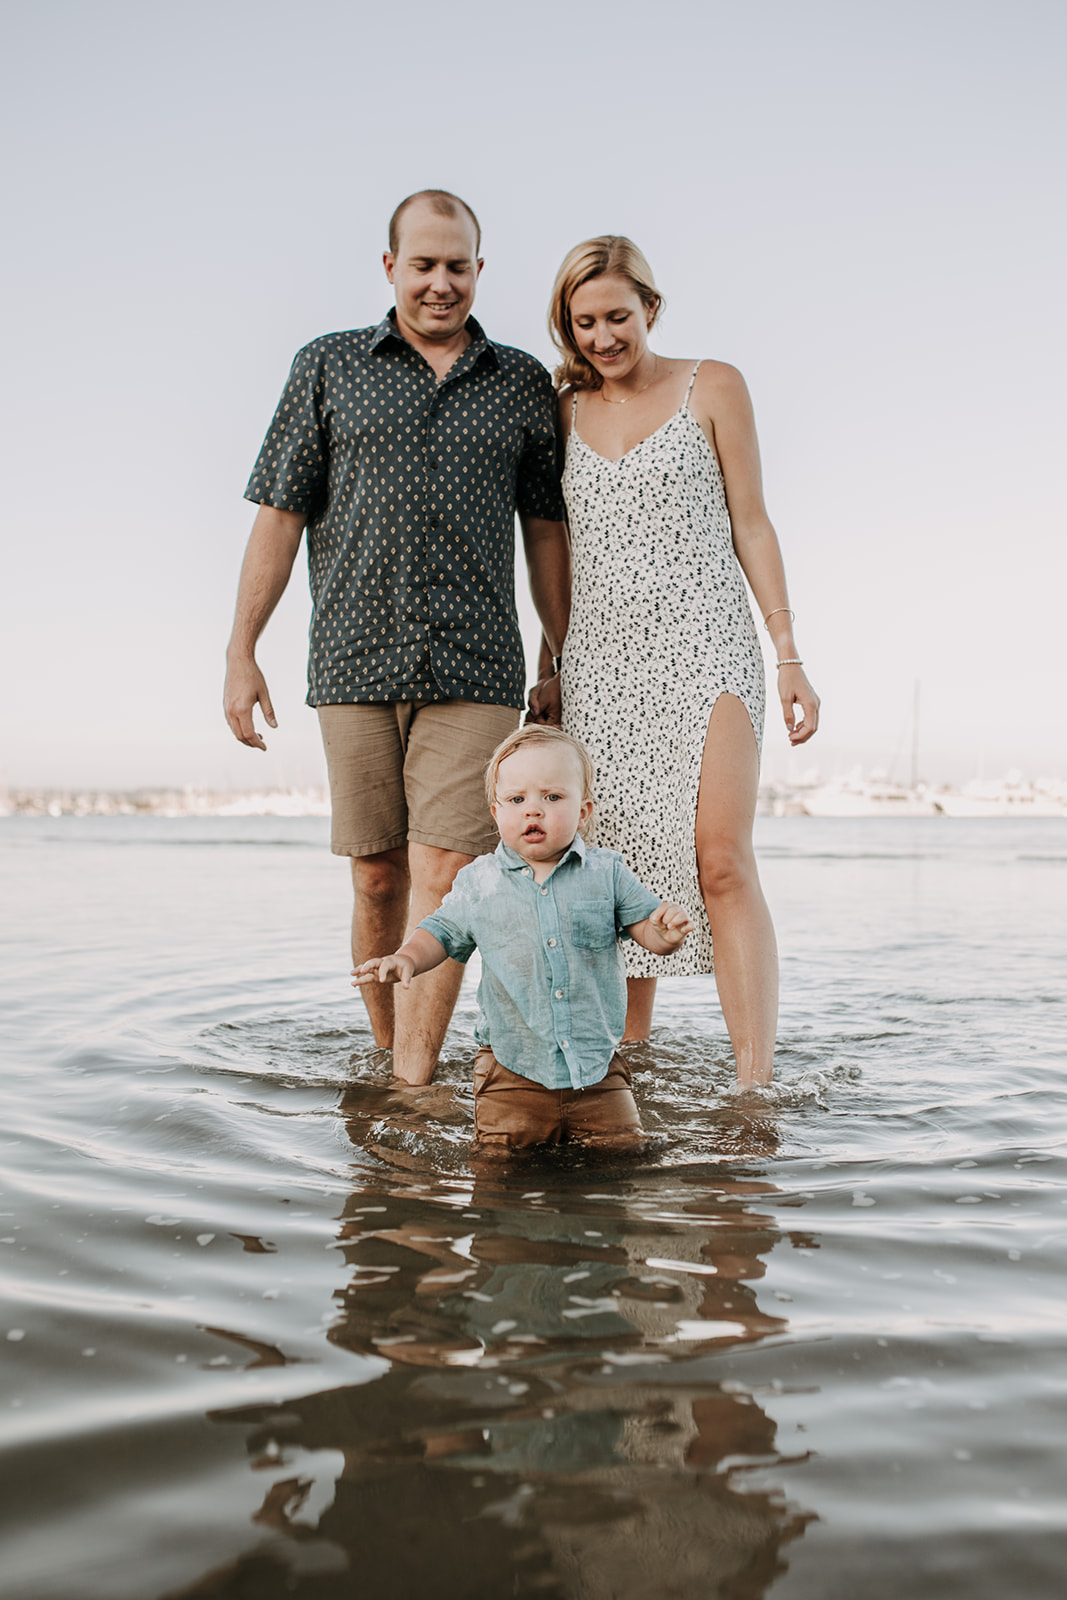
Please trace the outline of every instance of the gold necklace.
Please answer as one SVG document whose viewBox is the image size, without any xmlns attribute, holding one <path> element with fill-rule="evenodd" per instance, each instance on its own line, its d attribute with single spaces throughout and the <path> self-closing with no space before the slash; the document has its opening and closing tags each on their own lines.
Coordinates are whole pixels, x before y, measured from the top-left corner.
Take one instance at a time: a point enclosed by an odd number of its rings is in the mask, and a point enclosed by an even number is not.
<svg viewBox="0 0 1067 1600">
<path fill-rule="evenodd" d="M 645 385 L 633 394 L 620 400 L 609 398 L 604 392 L 602 379 L 602 386 L 599 397 L 607 403 L 621 405 L 628 403 L 632 399 L 637 397 L 644 392 L 655 380 L 658 367 L 658 357 L 653 355 L 654 367 L 653 375 Z"/>
</svg>

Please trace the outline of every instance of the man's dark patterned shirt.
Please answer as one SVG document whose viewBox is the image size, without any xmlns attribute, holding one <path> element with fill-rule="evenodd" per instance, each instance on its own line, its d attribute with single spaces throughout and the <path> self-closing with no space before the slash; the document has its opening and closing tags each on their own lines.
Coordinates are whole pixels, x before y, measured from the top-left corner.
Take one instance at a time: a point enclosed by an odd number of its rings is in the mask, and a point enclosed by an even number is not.
<svg viewBox="0 0 1067 1600">
<path fill-rule="evenodd" d="M 439 384 L 430 365 L 397 331 L 392 312 L 378 327 L 342 332 L 318 338 L 299 352 L 245 494 L 251 501 L 306 515 L 312 600 L 308 704 L 459 699 L 519 707 L 525 699 L 524 660 L 514 598 L 514 512 L 551 520 L 563 519 L 556 455 L 556 405 L 549 375 L 533 356 L 489 341 L 474 318 L 467 319 L 472 341 Z"/>
</svg>

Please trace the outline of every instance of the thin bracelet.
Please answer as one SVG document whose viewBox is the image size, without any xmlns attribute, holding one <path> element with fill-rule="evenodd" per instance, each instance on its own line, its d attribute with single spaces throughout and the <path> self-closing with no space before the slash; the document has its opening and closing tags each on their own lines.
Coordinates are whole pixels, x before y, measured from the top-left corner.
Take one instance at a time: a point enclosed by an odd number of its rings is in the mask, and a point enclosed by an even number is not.
<svg viewBox="0 0 1067 1600">
<path fill-rule="evenodd" d="M 789 665 L 804 665 L 803 660 L 799 658 L 787 658 L 776 662 L 776 667 L 779 668 Z"/>
<path fill-rule="evenodd" d="M 764 626 L 769 630 L 769 621 L 772 616 L 781 612 L 787 612 L 790 618 L 791 624 L 795 619 L 795 613 L 789 608 L 784 606 L 775 608 L 764 617 Z"/>
<path fill-rule="evenodd" d="M 554 676 L 560 674 L 562 663 L 562 656 L 551 656 L 552 674 Z"/>
</svg>

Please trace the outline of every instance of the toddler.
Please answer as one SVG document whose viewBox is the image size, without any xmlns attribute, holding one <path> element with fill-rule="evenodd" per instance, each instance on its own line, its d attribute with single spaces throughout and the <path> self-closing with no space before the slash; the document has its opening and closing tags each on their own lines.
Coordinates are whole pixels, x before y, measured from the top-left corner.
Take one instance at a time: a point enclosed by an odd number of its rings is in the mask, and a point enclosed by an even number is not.
<svg viewBox="0 0 1067 1600">
<path fill-rule="evenodd" d="M 615 851 L 587 846 L 581 835 L 593 812 L 591 757 L 579 742 L 552 726 L 532 725 L 515 730 L 495 751 L 486 770 L 487 797 L 501 838 L 496 850 L 461 869 L 444 901 L 393 954 L 366 961 L 354 972 L 355 983 L 399 982 L 404 986 L 450 957 L 464 963 L 477 948 L 482 960 L 474 1083 L 476 1143 L 510 1149 L 569 1140 L 600 1149 L 638 1151 L 645 1143 L 626 1061 L 616 1052 L 625 1024 L 626 988 L 619 937 L 631 937 L 654 954 L 669 955 L 694 928 L 687 912 L 644 889 Z"/>
</svg>

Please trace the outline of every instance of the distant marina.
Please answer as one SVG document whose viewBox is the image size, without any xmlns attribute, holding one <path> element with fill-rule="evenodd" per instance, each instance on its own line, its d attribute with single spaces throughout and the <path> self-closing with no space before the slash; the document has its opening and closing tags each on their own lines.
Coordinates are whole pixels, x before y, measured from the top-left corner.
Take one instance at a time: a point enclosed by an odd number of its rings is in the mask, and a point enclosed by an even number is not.
<svg viewBox="0 0 1067 1600">
<path fill-rule="evenodd" d="M 998 780 L 973 779 L 958 789 L 949 785 L 934 786 L 923 781 L 910 784 L 898 782 L 878 770 L 866 774 L 859 766 L 846 775 L 825 781 L 815 772 L 806 781 L 771 783 L 760 789 L 760 811 L 762 815 L 856 818 L 921 817 L 978 818 L 1067 818 L 1067 779 L 1029 779 L 1015 770 Z"/>
<path fill-rule="evenodd" d="M 796 781 L 774 780 L 760 787 L 759 812 L 760 816 L 840 818 L 942 817 L 965 818 L 1067 818 L 1067 778 L 1029 779 L 1016 770 L 997 780 L 974 779 L 960 787 L 896 781 L 884 772 L 857 768 L 825 780 L 816 770 Z M 64 817 L 121 816 L 153 816 L 163 818 L 328 817 L 330 809 L 327 790 L 315 786 L 239 791 L 188 786 L 123 790 L 80 788 L 22 788 L 0 791 L 0 816 Z"/>
<path fill-rule="evenodd" d="M 0 791 L 0 817 L 18 815 L 37 817 L 152 816 L 164 818 L 328 817 L 331 811 L 327 791 L 316 787 L 240 791 L 219 790 L 190 786 L 179 788 L 148 788 L 121 790 L 30 788 Z"/>
</svg>

